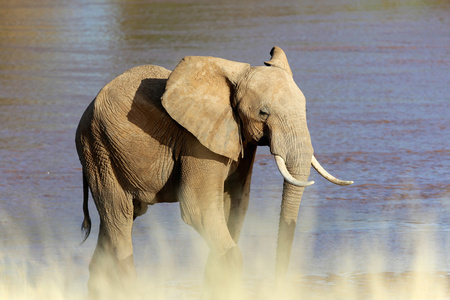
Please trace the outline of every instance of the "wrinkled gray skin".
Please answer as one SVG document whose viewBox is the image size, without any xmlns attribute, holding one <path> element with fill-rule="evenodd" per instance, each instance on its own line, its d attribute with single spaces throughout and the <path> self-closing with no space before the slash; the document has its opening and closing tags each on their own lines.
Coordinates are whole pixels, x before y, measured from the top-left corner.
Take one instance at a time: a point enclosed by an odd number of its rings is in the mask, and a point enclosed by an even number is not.
<svg viewBox="0 0 450 300">
<path fill-rule="evenodd" d="M 83 225 L 88 237 L 91 225 L 87 207 L 88 189 L 90 187 L 100 218 L 100 230 L 96 249 L 90 264 L 89 290 L 92 298 L 101 297 L 107 291 L 125 290 L 133 282 L 134 272 L 132 241 L 133 220 L 147 211 L 147 205 L 164 202 L 180 202 L 182 219 L 200 233 L 210 247 L 210 253 L 205 272 L 206 295 L 214 299 L 231 297 L 231 291 L 238 285 L 242 267 L 242 256 L 237 244 L 248 205 L 252 167 L 257 145 L 269 145 L 272 154 L 282 157 L 289 172 L 298 180 L 306 182 L 310 172 L 313 151 L 306 120 L 305 97 L 295 83 L 285 53 L 275 46 L 267 66 L 257 67 L 213 57 L 185 57 L 172 73 L 162 67 L 147 65 L 130 69 L 106 85 L 86 110 L 79 124 L 76 135 L 76 146 L 83 167 L 85 219 Z M 304 188 L 284 182 L 279 228 L 276 277 L 282 279 L 287 269 L 299 206 Z"/>
</svg>

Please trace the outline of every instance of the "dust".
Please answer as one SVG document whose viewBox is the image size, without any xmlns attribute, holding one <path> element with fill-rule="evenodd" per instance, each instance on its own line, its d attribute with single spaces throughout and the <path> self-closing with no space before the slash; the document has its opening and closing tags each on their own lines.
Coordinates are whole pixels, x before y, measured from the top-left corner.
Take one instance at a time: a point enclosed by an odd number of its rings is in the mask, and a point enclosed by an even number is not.
<svg viewBox="0 0 450 300">
<path fill-rule="evenodd" d="M 241 246 L 244 257 L 244 272 L 242 282 L 242 288 L 233 299 L 239 300 L 258 299 L 264 300 L 281 299 L 291 300 L 300 299 L 450 299 L 449 273 L 441 269 L 442 257 L 438 252 L 446 248 L 439 239 L 440 234 L 432 223 L 417 230 L 406 232 L 396 246 L 404 249 L 412 255 L 408 266 L 399 271 L 391 271 L 398 260 L 405 260 L 403 251 L 393 252 L 391 242 L 384 239 L 382 234 L 369 238 L 355 249 L 350 246 L 336 247 L 330 246 L 325 256 L 332 255 L 335 265 L 330 265 L 328 271 L 310 272 L 311 260 L 319 259 L 313 250 L 302 253 L 295 252 L 289 273 L 283 284 L 277 288 L 274 282 L 274 245 L 264 238 L 258 245 L 266 245 L 256 251 L 245 242 Z M 36 258 L 36 251 L 22 243 L 21 250 L 17 253 L 3 253 L 0 257 L 0 299 L 87 299 L 88 264 L 95 239 L 91 237 L 87 246 L 72 244 L 74 251 L 44 249 L 42 257 Z M 132 293 L 117 298 L 166 300 L 171 299 L 203 299 L 203 270 L 209 250 L 195 232 L 177 242 L 173 235 L 165 236 L 167 231 L 154 229 L 147 234 L 153 236 L 152 241 L 159 241 L 144 249 L 140 249 L 135 257 L 138 279 Z M 47 237 L 41 242 L 55 245 L 57 239 Z M 138 230 L 138 239 L 144 240 L 148 237 Z M 83 252 L 76 252 L 78 248 L 88 248 Z M 150 255 L 153 259 L 147 260 Z"/>
</svg>

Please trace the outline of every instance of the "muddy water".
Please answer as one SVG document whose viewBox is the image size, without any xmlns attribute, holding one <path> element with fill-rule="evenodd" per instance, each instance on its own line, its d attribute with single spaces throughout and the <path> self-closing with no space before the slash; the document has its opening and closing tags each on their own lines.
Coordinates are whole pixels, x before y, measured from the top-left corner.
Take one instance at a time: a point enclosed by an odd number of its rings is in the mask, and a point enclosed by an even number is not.
<svg viewBox="0 0 450 300">
<path fill-rule="evenodd" d="M 339 177 L 356 181 L 352 187 L 339 187 L 325 181 L 312 171 L 311 179 L 317 182 L 305 192 L 301 207 L 289 279 L 309 298 L 341 281 L 358 287 L 358 293 L 373 293 L 366 287 L 370 276 L 380 276 L 391 285 L 400 281 L 407 291 L 415 281 L 402 281 L 418 272 L 424 272 L 434 278 L 447 279 L 450 273 L 449 251 L 450 209 L 450 5 L 448 1 L 289 1 L 281 3 L 274 1 L 245 1 L 222 3 L 218 1 L 178 1 L 146 3 L 135 1 L 73 1 L 65 3 L 22 1 L 4 1 L 0 5 L 0 275 L 3 283 L 0 295 L 62 295 L 66 297 L 86 294 L 87 266 L 95 245 L 98 222 L 94 212 L 94 229 L 90 239 L 80 247 L 80 234 L 82 190 L 80 168 L 74 145 L 74 132 L 82 112 L 103 85 L 129 67 L 151 63 L 172 69 L 184 55 L 208 55 L 263 65 L 273 44 L 282 47 L 288 55 L 295 79 L 307 98 L 308 122 L 316 155 L 328 170 Z M 134 232 L 135 257 L 138 273 L 163 287 L 159 299 L 195 299 L 199 294 L 207 249 L 195 232 L 180 220 L 178 205 L 161 204 L 150 208 L 148 213 L 136 221 Z M 267 148 L 260 148 L 256 161 L 249 210 L 240 242 L 245 261 L 245 286 L 250 294 L 270 284 L 273 273 L 279 206 L 282 182 Z M 444 283 L 442 295 L 450 296 Z M 417 270 L 420 261 L 429 262 Z"/>
</svg>

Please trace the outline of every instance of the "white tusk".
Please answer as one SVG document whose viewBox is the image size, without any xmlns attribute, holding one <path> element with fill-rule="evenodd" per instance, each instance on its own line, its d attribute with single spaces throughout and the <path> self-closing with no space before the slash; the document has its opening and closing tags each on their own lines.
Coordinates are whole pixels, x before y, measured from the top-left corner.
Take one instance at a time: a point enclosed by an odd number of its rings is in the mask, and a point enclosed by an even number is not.
<svg viewBox="0 0 450 300">
<path fill-rule="evenodd" d="M 312 165 L 320 175 L 321 175 L 326 179 L 331 182 L 338 185 L 350 185 L 354 183 L 354 181 L 346 181 L 338 179 L 333 176 L 326 171 L 320 164 L 317 160 L 313 154 L 312 159 Z"/>
<path fill-rule="evenodd" d="M 285 162 L 283 158 L 277 155 L 275 155 L 275 159 L 279 170 L 282 175 L 287 182 L 296 186 L 303 187 L 305 187 L 314 184 L 314 181 L 306 181 L 306 182 L 295 179 L 289 172 L 287 169 Z"/>
</svg>

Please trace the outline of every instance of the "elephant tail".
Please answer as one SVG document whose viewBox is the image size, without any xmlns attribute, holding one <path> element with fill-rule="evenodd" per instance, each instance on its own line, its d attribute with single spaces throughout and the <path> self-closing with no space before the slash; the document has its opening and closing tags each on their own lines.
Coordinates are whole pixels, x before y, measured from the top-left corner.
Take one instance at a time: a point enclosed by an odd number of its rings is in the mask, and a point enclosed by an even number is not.
<svg viewBox="0 0 450 300">
<path fill-rule="evenodd" d="M 89 213 L 88 203 L 89 189 L 88 181 L 83 167 L 83 205 L 84 219 L 81 228 L 82 233 L 84 233 L 84 238 L 82 242 L 83 243 L 85 242 L 89 235 L 91 231 L 91 219 Z"/>
</svg>

